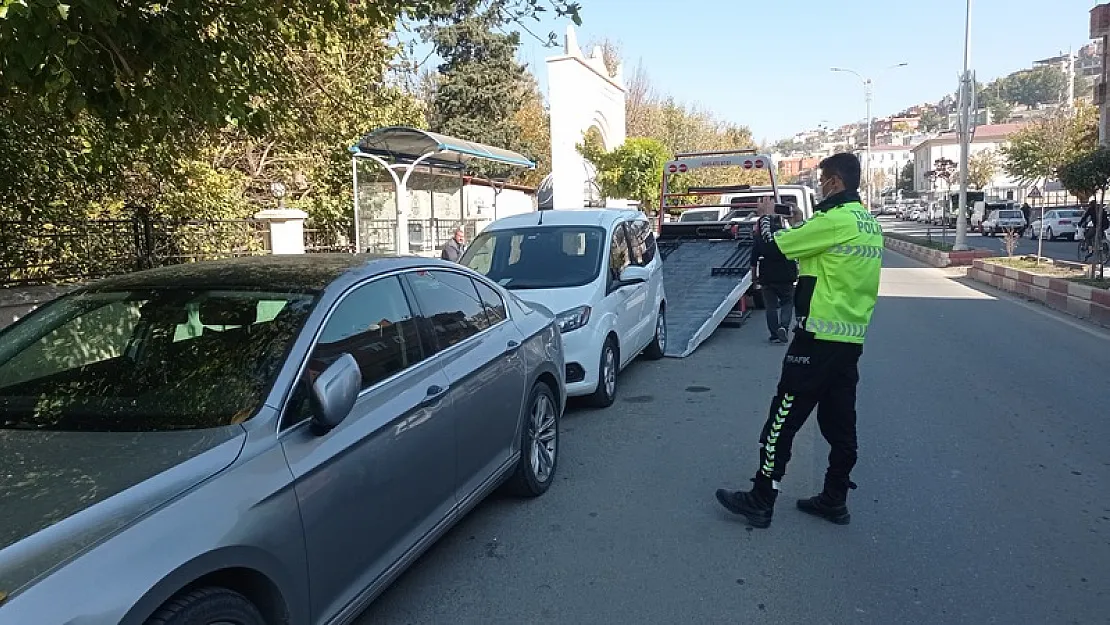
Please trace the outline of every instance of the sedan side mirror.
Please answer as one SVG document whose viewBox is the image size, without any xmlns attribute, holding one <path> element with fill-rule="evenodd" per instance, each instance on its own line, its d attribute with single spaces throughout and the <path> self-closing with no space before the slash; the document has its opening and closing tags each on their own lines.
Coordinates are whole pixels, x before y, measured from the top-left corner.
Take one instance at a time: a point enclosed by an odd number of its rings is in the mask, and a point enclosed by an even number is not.
<svg viewBox="0 0 1110 625">
<path fill-rule="evenodd" d="M 322 433 L 330 431 L 339 425 L 349 414 L 353 408 L 361 389 L 361 373 L 358 363 L 350 353 L 344 353 L 315 379 L 311 386 L 312 419 L 313 427 Z"/>
<path fill-rule="evenodd" d="M 648 268 L 633 265 L 630 265 L 621 272 L 619 280 L 622 286 L 648 282 L 650 275 Z"/>
</svg>

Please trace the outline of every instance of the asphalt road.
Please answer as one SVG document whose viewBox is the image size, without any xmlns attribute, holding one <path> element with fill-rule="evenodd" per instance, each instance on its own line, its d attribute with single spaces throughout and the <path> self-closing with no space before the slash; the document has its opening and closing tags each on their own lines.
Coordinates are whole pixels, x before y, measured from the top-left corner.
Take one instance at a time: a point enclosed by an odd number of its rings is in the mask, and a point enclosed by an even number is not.
<svg viewBox="0 0 1110 625">
<path fill-rule="evenodd" d="M 1058 260 L 1077 261 L 1078 242 L 1062 239 L 1051 241 L 1046 239 L 1043 243 L 1042 256 Z M 922 223 L 902 221 L 893 217 L 886 216 L 879 218 L 883 223 L 884 231 L 925 237 L 930 230 L 930 226 Z M 1006 255 L 1003 237 L 986 237 L 976 233 L 968 233 L 968 243 L 971 247 L 989 249 L 1000 255 Z M 1038 241 L 1032 240 L 1026 235 L 1018 243 L 1014 253 L 1021 255 L 1038 253 Z M 955 239 L 955 229 L 950 227 L 945 234 L 941 226 L 931 226 L 931 233 L 934 239 L 953 243 Z"/>
<path fill-rule="evenodd" d="M 861 460 L 853 477 L 860 487 L 851 494 L 852 525 L 843 528 L 801 514 L 792 503 L 819 490 L 827 451 L 813 421 L 799 434 L 772 528 L 753 531 L 718 507 L 712 492 L 719 486 L 747 487 L 756 467 L 757 439 L 785 348 L 764 343 L 763 319 L 753 318 L 741 329 L 721 329 L 688 359 L 636 363 L 621 376 L 618 404 L 605 411 L 574 409 L 564 419 L 558 483 L 539 500 L 521 501 L 496 496 L 479 507 L 392 586 L 358 622 L 362 624 L 667 624 L 748 623 L 983 624 L 1110 623 L 1110 355 L 1110 336 L 1029 304 L 999 299 L 890 252 L 885 262 L 882 295 L 863 358 L 859 405 Z"/>
</svg>

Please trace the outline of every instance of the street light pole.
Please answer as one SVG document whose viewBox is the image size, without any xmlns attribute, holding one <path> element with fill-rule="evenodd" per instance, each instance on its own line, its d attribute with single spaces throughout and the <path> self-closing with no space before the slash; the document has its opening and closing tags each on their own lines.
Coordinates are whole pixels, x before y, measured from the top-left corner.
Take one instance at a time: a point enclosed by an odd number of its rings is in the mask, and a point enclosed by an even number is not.
<svg viewBox="0 0 1110 625">
<path fill-rule="evenodd" d="M 873 199 L 871 168 L 872 164 L 872 128 L 873 124 L 871 111 L 873 94 L 873 83 L 871 79 L 852 69 L 833 67 L 830 71 L 850 73 L 858 77 L 862 81 L 864 88 L 866 111 L 866 121 L 867 127 L 866 134 L 867 140 L 864 173 L 866 182 L 868 207 L 869 209 Z M 907 61 L 887 67 L 883 71 L 908 66 Z"/>
<path fill-rule="evenodd" d="M 867 206 L 870 209 L 873 203 L 874 196 L 872 184 L 872 177 L 871 173 L 872 167 L 872 129 L 873 123 L 871 110 L 872 102 L 872 82 L 870 78 L 864 80 L 866 108 L 867 130 L 866 163 Z"/>
<path fill-rule="evenodd" d="M 961 77 L 960 96 L 960 126 L 959 131 L 961 160 L 960 173 L 960 187 L 956 234 L 953 251 L 969 250 L 966 239 L 967 221 L 967 205 L 968 177 L 972 116 L 971 106 L 974 99 L 975 84 L 970 79 L 969 69 L 971 0 L 966 0 L 965 32 L 963 70 Z"/>
</svg>

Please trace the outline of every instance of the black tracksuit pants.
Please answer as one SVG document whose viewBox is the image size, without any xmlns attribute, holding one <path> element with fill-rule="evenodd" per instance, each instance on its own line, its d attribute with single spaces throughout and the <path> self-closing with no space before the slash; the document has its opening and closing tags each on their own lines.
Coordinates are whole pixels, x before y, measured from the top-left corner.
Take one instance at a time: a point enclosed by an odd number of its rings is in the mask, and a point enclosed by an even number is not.
<svg viewBox="0 0 1110 625">
<path fill-rule="evenodd" d="M 859 379 L 858 364 L 863 345 L 817 340 L 812 334 L 798 329 L 785 355 L 778 388 L 760 439 L 760 474 L 777 482 L 781 480 L 791 456 L 793 439 L 816 406 L 820 431 L 831 447 L 825 479 L 824 495 L 833 502 L 844 503 L 850 484 L 850 474 L 857 460 L 856 409 L 856 390 Z"/>
</svg>

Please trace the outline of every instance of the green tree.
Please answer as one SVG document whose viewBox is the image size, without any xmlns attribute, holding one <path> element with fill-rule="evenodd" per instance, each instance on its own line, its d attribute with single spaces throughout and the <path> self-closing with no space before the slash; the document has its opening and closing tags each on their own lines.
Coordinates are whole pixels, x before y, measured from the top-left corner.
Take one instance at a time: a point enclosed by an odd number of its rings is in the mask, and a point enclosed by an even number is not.
<svg viewBox="0 0 1110 625">
<path fill-rule="evenodd" d="M 1016 132 L 1010 137 L 1009 144 L 999 149 L 1003 160 L 1003 170 L 1012 177 L 1026 184 L 1045 182 L 1054 178 L 1058 169 L 1067 163 L 1095 149 L 1098 139 L 1098 109 L 1092 105 L 1082 104 L 1076 107 L 1074 117 L 1062 111 L 1038 120 Z"/>
<path fill-rule="evenodd" d="M 995 150 L 988 149 L 974 153 L 969 157 L 968 168 L 968 181 L 972 183 L 977 189 L 982 190 L 986 188 L 994 178 L 998 172 L 1000 167 L 999 157 Z"/>
<path fill-rule="evenodd" d="M 23 217 L 112 213 L 127 204 L 165 205 L 169 214 L 190 214 L 189 205 L 227 206 L 232 215 L 247 210 L 242 200 L 265 188 L 269 176 L 309 181 L 294 190 L 305 201 L 335 192 L 336 167 L 351 140 L 377 123 L 413 121 L 414 102 L 386 78 L 396 51 L 385 45 L 400 18 L 440 20 L 453 11 L 474 7 L 486 0 L 295 0 L 277 3 L 251 0 L 226 5 L 194 0 L 116 3 L 103 0 L 0 0 L 0 183 L 0 215 Z M 550 9 L 579 23 L 578 4 L 561 0 L 499 0 L 495 8 L 504 21 L 519 21 Z M 200 202 L 196 194 L 212 183 L 215 194 Z"/>
<path fill-rule="evenodd" d="M 943 121 L 941 117 L 935 108 L 929 107 L 921 111 L 919 126 L 923 132 L 934 132 L 941 129 Z"/>
<path fill-rule="evenodd" d="M 653 138 L 630 138 L 619 147 L 609 152 L 600 151 L 595 138 L 584 138 L 583 143 L 578 146 L 579 152 L 597 168 L 596 180 L 606 198 L 620 198 L 637 200 L 643 210 L 650 210 L 659 206 L 663 167 L 673 156 L 663 143 Z"/>
<path fill-rule="evenodd" d="M 896 186 L 897 190 L 901 191 L 905 194 L 914 191 L 915 183 L 915 166 L 913 162 L 908 162 L 902 169 L 898 178 Z"/>
<path fill-rule="evenodd" d="M 527 101 L 529 94 L 529 81 L 525 68 L 515 58 L 520 41 L 518 33 L 499 32 L 506 22 L 494 4 L 460 16 L 451 22 L 435 26 L 430 35 L 435 51 L 443 61 L 439 68 L 439 75 L 429 117 L 431 129 L 437 132 L 515 151 L 522 151 L 525 147 L 515 118 Z M 512 171 L 492 164 L 485 163 L 475 166 L 477 170 L 487 174 L 503 175 Z"/>
<path fill-rule="evenodd" d="M 537 187 L 547 175 L 551 173 L 551 155 L 550 117 L 542 96 L 533 78 L 529 88 L 522 106 L 516 113 L 513 120 L 520 131 L 523 153 L 533 158 L 536 163 L 535 169 L 519 171 L 513 178 L 521 184 Z"/>
<path fill-rule="evenodd" d="M 1002 97 L 1009 102 L 1033 107 L 1037 107 L 1043 104 L 1055 103 L 1062 100 L 1067 86 L 1067 76 L 1058 66 L 1044 66 L 1016 72 L 1002 79 L 1001 85 Z"/>
<path fill-rule="evenodd" d="M 1059 167 L 1058 173 L 1061 183 L 1083 203 L 1097 195 L 1099 204 L 1104 204 L 1106 191 L 1110 186 L 1110 148 L 1101 146 Z M 1104 265 L 1101 261 L 1101 254 L 1095 254 L 1091 270 L 1091 277 L 1103 278 Z M 1096 233 L 1102 232 L 1095 224 Z"/>
</svg>

